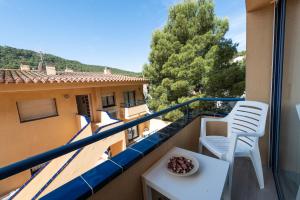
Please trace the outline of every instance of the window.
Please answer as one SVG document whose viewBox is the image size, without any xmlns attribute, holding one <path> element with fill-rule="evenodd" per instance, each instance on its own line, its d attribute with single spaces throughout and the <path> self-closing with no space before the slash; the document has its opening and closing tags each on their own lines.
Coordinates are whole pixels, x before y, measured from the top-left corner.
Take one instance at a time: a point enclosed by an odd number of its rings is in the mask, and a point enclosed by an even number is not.
<svg viewBox="0 0 300 200">
<path fill-rule="evenodd" d="M 115 100 L 114 95 L 109 95 L 111 96 L 103 96 L 101 97 L 102 101 L 102 107 L 105 108 L 115 106 Z"/>
<path fill-rule="evenodd" d="M 124 92 L 124 103 L 126 107 L 130 107 L 135 106 L 136 102 L 135 97 L 135 91 L 130 91 L 128 92 Z"/>
<path fill-rule="evenodd" d="M 139 136 L 138 130 L 137 126 L 133 126 L 135 127 L 132 127 L 127 130 L 128 136 L 128 141 L 130 142 Z"/>
<path fill-rule="evenodd" d="M 26 122 L 51 117 L 58 116 L 58 114 L 56 104 L 56 100 L 54 99 L 38 99 L 40 100 L 35 100 L 23 101 L 17 102 L 17 107 L 19 114 L 20 122 Z"/>
</svg>

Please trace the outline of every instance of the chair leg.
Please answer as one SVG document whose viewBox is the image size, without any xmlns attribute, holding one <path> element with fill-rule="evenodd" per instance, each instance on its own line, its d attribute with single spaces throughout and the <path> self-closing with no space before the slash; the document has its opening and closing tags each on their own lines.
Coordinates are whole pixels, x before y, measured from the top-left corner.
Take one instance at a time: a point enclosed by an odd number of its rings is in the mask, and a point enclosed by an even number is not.
<svg viewBox="0 0 300 200">
<path fill-rule="evenodd" d="M 199 138 L 198 152 L 201 153 L 202 153 L 203 149 L 203 146 Z"/>
<path fill-rule="evenodd" d="M 260 189 L 263 189 L 264 187 L 264 181 L 262 165 L 261 160 L 260 154 L 258 146 L 256 146 L 251 152 L 250 157 L 256 174 Z"/>
</svg>

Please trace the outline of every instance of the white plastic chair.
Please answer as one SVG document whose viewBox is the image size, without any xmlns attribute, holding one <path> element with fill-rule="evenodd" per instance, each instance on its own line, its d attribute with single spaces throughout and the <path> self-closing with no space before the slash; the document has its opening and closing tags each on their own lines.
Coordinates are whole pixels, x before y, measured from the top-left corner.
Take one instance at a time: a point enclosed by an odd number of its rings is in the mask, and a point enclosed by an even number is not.
<svg viewBox="0 0 300 200">
<path fill-rule="evenodd" d="M 231 192 L 234 157 L 250 157 L 254 167 L 260 188 L 263 189 L 264 187 L 264 183 L 263 172 L 261 163 L 261 159 L 259 149 L 258 138 L 264 135 L 265 129 L 266 120 L 268 109 L 268 105 L 264 103 L 253 101 L 241 101 L 236 103 L 235 107 L 233 109 L 226 117 L 222 118 L 202 118 L 201 123 L 201 130 L 200 143 L 199 150 L 202 151 L 202 145 L 206 147 L 210 151 L 220 159 L 228 161 L 230 164 L 228 181 L 229 185 L 229 196 Z M 221 136 L 206 136 L 206 123 L 211 121 L 227 122 L 227 137 Z"/>
</svg>

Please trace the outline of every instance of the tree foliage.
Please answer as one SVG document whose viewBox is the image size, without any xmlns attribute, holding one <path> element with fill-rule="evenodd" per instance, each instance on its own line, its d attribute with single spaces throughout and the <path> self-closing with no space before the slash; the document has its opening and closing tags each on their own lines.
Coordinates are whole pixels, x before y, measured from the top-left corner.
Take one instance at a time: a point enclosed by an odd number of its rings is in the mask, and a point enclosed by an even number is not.
<svg viewBox="0 0 300 200">
<path fill-rule="evenodd" d="M 13 69 L 18 69 L 21 63 L 30 65 L 34 68 L 37 67 L 40 60 L 40 56 L 37 52 L 29 50 L 21 49 L 5 46 L 0 46 L 0 68 Z M 64 70 L 67 68 L 75 70 L 73 71 L 96 72 L 102 72 L 106 66 L 91 65 L 83 64 L 77 61 L 72 60 L 68 60 L 60 57 L 49 54 L 43 54 L 44 60 L 47 63 L 52 64 L 56 66 L 57 70 Z M 112 73 L 119 74 L 135 76 L 140 76 L 140 74 L 138 73 L 122 70 L 115 68 L 111 68 Z"/>
<path fill-rule="evenodd" d="M 151 46 L 151 52 L 149 56 L 149 63 L 144 66 L 143 74 L 150 80 L 150 94 L 149 105 L 152 110 L 160 110 L 174 104 L 179 103 L 191 98 L 200 96 L 221 97 L 231 97 L 243 95 L 245 84 L 245 70 L 244 63 L 233 63 L 232 60 L 237 53 L 237 44 L 234 44 L 231 39 L 224 38 L 229 26 L 228 21 L 217 17 L 214 12 L 214 3 L 210 0 L 187 0 L 170 8 L 167 23 L 161 30 L 157 30 L 153 34 Z M 183 114 L 178 112 L 172 113 L 165 117 L 173 121 Z"/>
</svg>

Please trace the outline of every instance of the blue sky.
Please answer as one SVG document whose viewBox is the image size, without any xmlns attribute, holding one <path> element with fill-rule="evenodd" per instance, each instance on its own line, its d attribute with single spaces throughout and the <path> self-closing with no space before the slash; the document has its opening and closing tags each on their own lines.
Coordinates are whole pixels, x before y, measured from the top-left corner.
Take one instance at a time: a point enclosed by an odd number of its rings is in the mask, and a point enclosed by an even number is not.
<svg viewBox="0 0 300 200">
<path fill-rule="evenodd" d="M 150 49 L 151 36 L 153 31 L 163 26 L 167 19 L 168 9 L 171 5 L 181 0 L 66 0 L 0 0 L 0 45 L 4 45 L 44 52 L 52 54 L 69 59 L 77 60 L 83 63 L 90 64 L 105 65 L 133 71 L 141 71 L 143 64 L 147 62 Z M 228 17 L 230 24 L 230 29 L 226 36 L 232 38 L 234 42 L 240 43 L 238 50 L 244 50 L 245 46 L 246 20 L 244 0 L 215 0 L 216 10 L 216 14 L 221 17 Z"/>
</svg>

